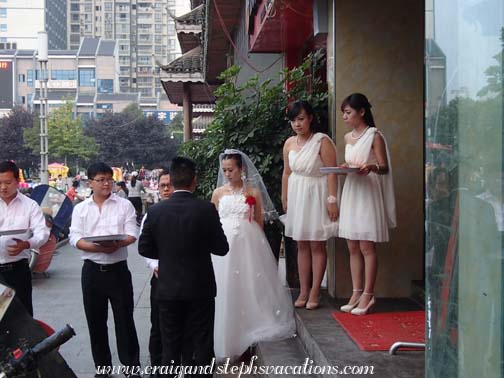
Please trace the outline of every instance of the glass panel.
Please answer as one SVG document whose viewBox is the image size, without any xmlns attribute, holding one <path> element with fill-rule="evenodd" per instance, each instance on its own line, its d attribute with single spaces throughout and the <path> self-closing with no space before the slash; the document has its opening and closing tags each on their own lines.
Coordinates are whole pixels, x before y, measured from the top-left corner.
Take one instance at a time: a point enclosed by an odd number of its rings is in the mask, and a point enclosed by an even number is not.
<svg viewBox="0 0 504 378">
<path fill-rule="evenodd" d="M 502 197 L 504 112 L 503 101 L 503 72 L 502 57 L 504 42 L 504 3 L 500 0 L 426 0 L 426 87 L 426 214 L 426 286 L 427 334 L 426 377 L 503 377 L 503 279 L 502 234 L 504 230 Z"/>
</svg>

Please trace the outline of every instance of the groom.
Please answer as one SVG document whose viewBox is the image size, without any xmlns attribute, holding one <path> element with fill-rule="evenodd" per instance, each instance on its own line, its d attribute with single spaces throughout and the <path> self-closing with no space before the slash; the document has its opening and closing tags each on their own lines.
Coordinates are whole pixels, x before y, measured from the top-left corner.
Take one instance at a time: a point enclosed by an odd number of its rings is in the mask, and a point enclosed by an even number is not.
<svg viewBox="0 0 504 378">
<path fill-rule="evenodd" d="M 219 216 L 214 206 L 209 202 L 197 199 L 192 193 L 197 185 L 195 162 L 187 158 L 175 157 L 172 162 L 170 173 L 171 182 L 175 190 L 170 199 L 160 202 L 149 209 L 139 241 L 139 251 L 142 256 L 159 260 L 159 277 L 157 295 L 159 307 L 162 342 L 162 362 L 165 367 L 181 365 L 181 355 L 184 350 L 184 364 L 203 366 L 210 365 L 214 356 L 213 338 L 216 286 L 211 258 L 211 253 L 223 256 L 228 252 L 228 244 L 220 222 Z"/>
</svg>

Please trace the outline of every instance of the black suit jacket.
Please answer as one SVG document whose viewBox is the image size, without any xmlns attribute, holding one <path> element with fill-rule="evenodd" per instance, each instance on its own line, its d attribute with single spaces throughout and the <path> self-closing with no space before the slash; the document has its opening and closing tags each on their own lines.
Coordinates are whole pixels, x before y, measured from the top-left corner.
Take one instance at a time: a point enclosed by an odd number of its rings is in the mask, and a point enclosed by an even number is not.
<svg viewBox="0 0 504 378">
<path fill-rule="evenodd" d="M 228 252 L 229 247 L 217 211 L 212 203 L 198 199 L 188 192 L 175 192 L 170 199 L 161 202 L 151 207 L 148 212 L 139 241 L 139 253 L 143 256 L 159 260 L 159 285 L 156 295 L 158 300 L 187 300 L 213 298 L 216 296 L 216 285 L 211 257 L 211 253 L 222 256 Z"/>
</svg>

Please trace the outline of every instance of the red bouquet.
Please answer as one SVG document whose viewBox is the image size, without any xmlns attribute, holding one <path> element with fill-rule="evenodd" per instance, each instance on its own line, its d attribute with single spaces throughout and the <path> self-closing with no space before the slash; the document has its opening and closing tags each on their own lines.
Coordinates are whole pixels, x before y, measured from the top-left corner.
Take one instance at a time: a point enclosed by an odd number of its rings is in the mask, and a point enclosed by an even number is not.
<svg viewBox="0 0 504 378">
<path fill-rule="evenodd" d="M 252 220 L 252 216 L 253 206 L 256 205 L 257 202 L 255 197 L 251 195 L 247 195 L 245 199 L 245 203 L 249 206 L 249 222 L 253 221 Z"/>
</svg>

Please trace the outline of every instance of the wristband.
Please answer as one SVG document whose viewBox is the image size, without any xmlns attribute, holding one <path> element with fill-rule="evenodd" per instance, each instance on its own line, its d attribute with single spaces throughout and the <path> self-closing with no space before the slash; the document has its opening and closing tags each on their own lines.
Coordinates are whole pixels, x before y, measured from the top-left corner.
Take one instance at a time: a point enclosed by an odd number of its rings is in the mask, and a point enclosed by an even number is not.
<svg viewBox="0 0 504 378">
<path fill-rule="evenodd" d="M 327 203 L 332 204 L 338 203 L 337 202 L 337 198 L 335 196 L 331 195 L 327 197 Z"/>
</svg>

